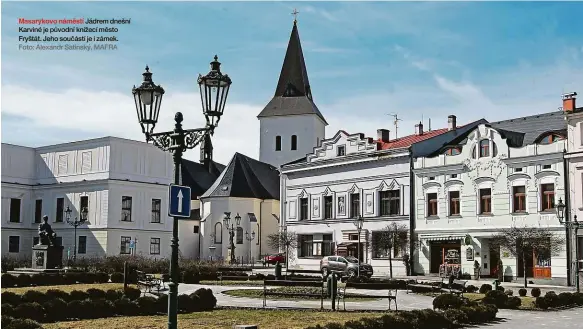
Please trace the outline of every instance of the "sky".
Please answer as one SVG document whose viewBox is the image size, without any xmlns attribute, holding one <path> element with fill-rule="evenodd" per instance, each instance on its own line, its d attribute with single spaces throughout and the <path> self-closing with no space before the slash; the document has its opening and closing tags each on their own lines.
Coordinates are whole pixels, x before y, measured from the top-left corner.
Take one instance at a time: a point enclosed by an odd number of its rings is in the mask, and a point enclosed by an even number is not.
<svg viewBox="0 0 583 329">
<path fill-rule="evenodd" d="M 456 115 L 460 124 L 483 118 L 494 121 L 554 111 L 562 105 L 561 94 L 583 90 L 583 2 L 254 2 L 2 2 L 1 19 L 1 142 L 35 147 L 106 136 L 143 140 L 130 89 L 140 83 L 145 64 L 149 65 L 155 81 L 166 89 L 157 130 L 171 130 L 175 111 L 184 113 L 184 128 L 202 127 L 204 121 L 196 79 L 199 73 L 206 74 L 213 56 L 218 55 L 224 72 L 233 80 L 225 112 L 213 139 L 215 161 L 227 163 L 236 151 L 258 159 L 259 147 L 259 122 L 256 117 L 273 96 L 293 23 L 292 10 L 298 9 L 298 26 L 314 100 L 328 122 L 326 137 L 332 137 L 339 130 L 375 137 L 377 128 L 389 129 L 394 139 L 395 131 L 392 114 L 398 114 L 398 137 L 414 133 L 414 125 L 423 119 L 426 129 L 430 119 L 432 129 L 447 127 L 447 115 Z M 18 18 L 37 19 L 88 18 L 130 18 L 132 23 L 119 26 L 117 51 L 23 51 L 18 49 Z M 185 153 L 186 158 L 198 161 L 199 153 L 195 150 Z"/>
</svg>

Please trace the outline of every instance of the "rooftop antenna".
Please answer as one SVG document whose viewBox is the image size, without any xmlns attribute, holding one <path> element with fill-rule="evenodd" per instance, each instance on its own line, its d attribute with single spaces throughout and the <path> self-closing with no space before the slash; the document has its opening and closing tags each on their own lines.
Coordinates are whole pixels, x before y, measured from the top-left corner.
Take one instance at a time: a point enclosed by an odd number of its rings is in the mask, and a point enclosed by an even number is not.
<svg viewBox="0 0 583 329">
<path fill-rule="evenodd" d="M 431 131 L 431 118 L 429 118 L 428 121 L 428 131 Z"/>
<path fill-rule="evenodd" d="M 395 139 L 399 138 L 398 137 L 398 122 L 403 120 L 398 118 L 398 114 L 394 113 L 396 114 L 387 114 L 393 117 L 394 119 L 393 123 L 395 127 Z"/>
</svg>

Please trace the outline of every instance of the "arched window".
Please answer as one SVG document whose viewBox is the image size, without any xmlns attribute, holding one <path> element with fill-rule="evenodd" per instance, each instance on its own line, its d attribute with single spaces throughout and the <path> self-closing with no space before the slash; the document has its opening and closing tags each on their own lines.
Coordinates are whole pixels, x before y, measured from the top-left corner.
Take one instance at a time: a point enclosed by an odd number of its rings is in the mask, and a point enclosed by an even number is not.
<svg viewBox="0 0 583 329">
<path fill-rule="evenodd" d="M 490 141 L 486 139 L 485 140 L 481 140 L 479 144 L 479 156 L 482 157 L 488 157 L 490 154 Z"/>
<path fill-rule="evenodd" d="M 557 134 L 548 134 L 540 140 L 539 144 L 546 145 L 551 144 L 553 143 L 564 139 L 563 137 Z"/>
<path fill-rule="evenodd" d="M 220 223 L 216 223 L 214 229 L 214 243 L 217 244 L 221 244 L 222 242 L 222 224 Z"/>
<path fill-rule="evenodd" d="M 296 135 L 292 135 L 291 138 L 291 150 L 297 150 L 297 137 Z"/>
<path fill-rule="evenodd" d="M 447 149 L 445 149 L 447 150 L 443 153 L 449 156 L 453 156 L 458 155 L 461 153 L 461 148 L 457 147 L 452 147 Z"/>
<path fill-rule="evenodd" d="M 236 234 L 236 243 L 239 244 L 243 244 L 243 228 L 241 227 L 237 227 Z"/>
<path fill-rule="evenodd" d="M 277 151 L 281 151 L 281 136 L 276 136 L 275 142 L 276 146 L 275 144 L 275 150 Z"/>
</svg>

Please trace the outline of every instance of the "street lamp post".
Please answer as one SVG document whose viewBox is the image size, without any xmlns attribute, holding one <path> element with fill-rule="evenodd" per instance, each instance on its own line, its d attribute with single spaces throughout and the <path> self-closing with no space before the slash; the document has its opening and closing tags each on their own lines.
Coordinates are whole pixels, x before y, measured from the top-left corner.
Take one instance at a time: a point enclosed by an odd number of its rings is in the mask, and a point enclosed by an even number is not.
<svg viewBox="0 0 583 329">
<path fill-rule="evenodd" d="M 363 226 L 364 220 L 362 216 L 358 215 L 357 219 L 352 223 L 356 226 L 358 234 L 357 256 L 358 262 L 357 276 L 360 277 L 360 259 L 361 237 L 361 233 Z"/>
<path fill-rule="evenodd" d="M 77 227 L 85 223 L 87 219 L 88 211 L 87 207 L 83 207 L 80 212 L 80 216 L 75 218 L 74 220 L 71 219 L 71 215 L 72 211 L 68 205 L 65 211 L 64 210 L 65 214 L 66 222 L 71 226 L 74 228 L 74 248 L 73 263 L 74 265 L 76 261 L 77 247 Z"/>
<path fill-rule="evenodd" d="M 253 230 L 251 234 L 249 234 L 247 230 L 245 234 L 245 239 L 248 241 L 249 245 L 249 261 L 252 266 L 251 258 L 252 254 L 251 249 L 252 248 L 251 241 L 253 241 L 255 237 L 255 233 Z"/>
<path fill-rule="evenodd" d="M 241 218 L 239 214 L 237 213 L 235 217 L 235 223 L 231 222 L 230 214 L 232 214 L 230 212 L 226 212 L 224 213 L 225 215 L 223 220 L 224 224 L 224 227 L 228 230 L 229 236 L 229 240 L 231 253 L 230 258 L 230 263 L 233 264 L 235 263 L 235 249 L 234 238 L 236 230 L 240 227 Z M 236 228 L 235 226 L 236 223 Z"/>
<path fill-rule="evenodd" d="M 580 285 L 579 281 L 580 281 L 579 275 L 580 271 L 579 266 L 579 260 L 578 231 L 581 226 L 583 226 L 581 222 L 578 222 L 576 214 L 573 216 L 573 220 L 565 220 L 565 210 L 566 206 L 560 198 L 556 207 L 557 211 L 557 215 L 559 222 L 563 225 L 569 230 L 569 235 L 573 229 L 575 237 L 575 268 L 576 286 L 576 290 L 578 294 L 580 291 Z"/>
<path fill-rule="evenodd" d="M 197 82 L 199 86 L 202 105 L 202 110 L 206 120 L 205 128 L 187 129 L 182 128 L 183 115 L 180 111 L 175 114 L 175 129 L 171 131 L 154 133 L 154 128 L 158 120 L 162 98 L 165 92 L 161 86 L 154 83 L 152 79 L 152 75 L 147 65 L 143 77 L 143 83 L 138 87 L 133 86 L 132 93 L 134 98 L 138 119 L 147 142 L 152 142 L 157 148 L 173 153 L 174 171 L 174 184 L 181 185 L 180 166 L 183 152 L 197 146 L 204 138 L 213 134 L 224 111 L 226 101 L 231 83 L 231 79 L 220 71 L 220 62 L 215 54 L 214 61 L 210 63 L 212 70 L 205 76 L 199 75 Z M 171 245 L 170 275 L 168 309 L 168 329 L 177 329 L 178 264 L 178 218 L 174 217 Z"/>
</svg>

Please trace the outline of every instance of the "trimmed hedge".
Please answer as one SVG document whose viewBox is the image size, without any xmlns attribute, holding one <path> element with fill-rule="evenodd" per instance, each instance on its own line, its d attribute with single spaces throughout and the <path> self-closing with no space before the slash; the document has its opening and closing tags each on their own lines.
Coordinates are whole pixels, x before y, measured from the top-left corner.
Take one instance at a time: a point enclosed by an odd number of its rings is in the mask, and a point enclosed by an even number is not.
<svg viewBox="0 0 583 329">
<path fill-rule="evenodd" d="M 43 328 L 41 324 L 35 321 L 28 319 L 18 319 L 8 316 L 3 315 L 1 316 L 2 328 L 5 329 L 41 329 Z"/>
<path fill-rule="evenodd" d="M 97 289 L 90 289 L 86 292 L 76 291 L 69 293 L 53 289 L 43 293 L 35 291 L 28 291 L 22 296 L 9 292 L 2 293 L 0 297 L 2 301 L 1 310 L 2 315 L 20 320 L 33 320 L 40 323 L 84 319 L 93 319 L 121 315 L 125 316 L 152 315 L 162 314 L 166 312 L 168 307 L 168 295 L 163 295 L 158 298 L 147 296 L 140 296 L 140 290 L 133 288 L 128 288 L 125 292 L 110 290 L 105 291 Z M 211 290 L 202 288 L 189 295 L 179 295 L 179 313 L 187 313 L 213 310 L 216 306 L 217 301 Z M 6 325 L 3 316 L 2 329 Z M 72 313 L 71 310 L 80 310 Z"/>
<path fill-rule="evenodd" d="M 56 274 L 50 274 L 42 273 L 34 275 L 23 274 L 15 275 L 6 273 L 1 275 L 2 288 L 4 288 L 38 286 L 57 285 L 67 285 L 79 283 L 87 284 L 100 283 L 108 283 L 110 279 L 109 273 L 101 272 L 66 272 L 68 273 Z M 123 273 L 120 281 L 123 282 Z"/>
<path fill-rule="evenodd" d="M 540 288 L 532 288 L 531 291 L 531 296 L 536 298 L 540 296 L 541 295 L 541 291 Z"/>
<path fill-rule="evenodd" d="M 488 292 L 493 290 L 492 285 L 490 284 L 482 284 L 482 285 L 479 290 L 479 293 L 482 294 L 486 294 Z"/>
<path fill-rule="evenodd" d="M 541 309 L 558 308 L 579 306 L 583 306 L 583 293 L 577 293 L 563 292 L 558 295 L 553 291 L 548 291 L 544 296 L 540 296 L 536 298 L 535 302 L 535 306 Z"/>
</svg>

